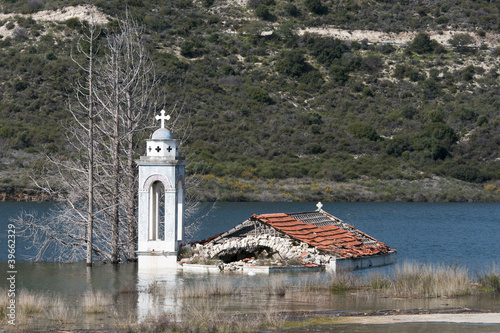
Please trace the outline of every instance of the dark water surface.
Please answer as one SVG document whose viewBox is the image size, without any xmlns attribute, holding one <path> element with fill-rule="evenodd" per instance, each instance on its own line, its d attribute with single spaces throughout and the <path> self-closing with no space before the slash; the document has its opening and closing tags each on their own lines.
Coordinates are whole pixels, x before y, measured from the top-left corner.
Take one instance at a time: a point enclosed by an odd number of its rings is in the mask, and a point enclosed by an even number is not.
<svg viewBox="0 0 500 333">
<path fill-rule="evenodd" d="M 426 263 L 440 263 L 464 266 L 473 271 L 486 267 L 490 267 L 492 263 L 500 261 L 500 203 L 324 203 L 323 209 L 391 247 L 398 250 L 398 261 L 408 260 Z M 200 240 L 227 230 L 254 214 L 282 212 L 287 213 L 316 210 L 315 203 L 218 203 L 195 234 L 191 236 L 191 240 Z M 0 207 L 0 262 L 5 262 L 7 258 L 6 241 L 9 218 L 17 215 L 21 210 L 42 212 L 46 212 L 55 204 L 49 203 L 33 203 L 1 202 Z M 18 260 L 27 261 L 32 251 L 26 248 L 30 244 L 22 239 L 17 239 L 17 248 Z M 200 213 L 209 208 L 211 204 L 204 204 Z"/>
<path fill-rule="evenodd" d="M 324 203 L 323 209 L 391 247 L 398 250 L 398 262 L 411 261 L 461 266 L 467 268 L 472 275 L 500 262 L 500 203 Z M 159 282 L 164 292 L 163 296 L 152 298 L 143 293 L 148 286 L 140 283 L 136 264 L 110 265 L 99 264 L 87 271 L 84 263 L 68 264 L 44 263 L 33 264 L 28 261 L 33 251 L 26 247 L 30 244 L 25 240 L 18 238 L 16 243 L 17 259 L 17 288 L 59 294 L 70 304 L 76 304 L 83 293 L 89 290 L 99 290 L 111 295 L 119 313 L 125 315 L 132 310 L 140 318 L 141 308 L 155 307 L 168 311 L 189 306 L 187 301 L 180 302 L 173 294 L 180 289 L 201 284 L 225 281 L 229 284 L 242 284 L 250 289 L 269 283 L 270 278 L 265 276 L 226 275 L 222 276 L 174 272 Z M 317 296 L 313 298 L 298 294 L 275 297 L 254 294 L 250 292 L 226 301 L 223 306 L 227 311 L 246 312 L 272 311 L 278 309 L 284 311 L 310 311 L 327 315 L 340 311 L 371 311 L 385 309 L 432 309 L 439 310 L 466 307 L 500 311 L 499 295 L 470 296 L 453 299 L 404 299 Z M 203 239 L 227 230 L 254 214 L 283 212 L 288 213 L 316 210 L 316 203 L 219 203 L 192 237 L 192 240 Z M 499 325 L 408 324 L 370 326 L 349 325 L 335 326 L 335 332 L 500 332 Z M 7 227 L 10 218 L 18 214 L 20 210 L 46 212 L 53 207 L 52 203 L 9 203 L 0 203 L 0 270 L 7 275 Z M 325 279 L 325 272 L 302 275 L 286 275 L 279 278 L 300 284 L 301 279 Z M 327 327 L 317 327 L 315 332 L 328 332 L 333 330 Z M 139 295 L 123 292 L 135 288 L 139 290 Z M 380 269 L 390 273 L 394 266 Z M 204 204 L 203 208 L 208 210 L 209 204 Z"/>
</svg>

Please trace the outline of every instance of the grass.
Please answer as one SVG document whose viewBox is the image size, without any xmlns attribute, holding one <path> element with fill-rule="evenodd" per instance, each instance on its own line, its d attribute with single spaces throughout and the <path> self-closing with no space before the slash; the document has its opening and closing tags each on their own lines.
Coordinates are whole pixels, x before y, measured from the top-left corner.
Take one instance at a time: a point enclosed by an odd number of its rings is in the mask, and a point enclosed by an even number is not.
<svg viewBox="0 0 500 333">
<path fill-rule="evenodd" d="M 82 304 L 84 313 L 105 313 L 107 308 L 112 302 L 110 296 L 103 293 L 99 291 L 88 291 L 84 293 Z"/>
<path fill-rule="evenodd" d="M 51 304 L 48 308 L 45 309 L 44 314 L 45 318 L 50 320 L 58 324 L 62 324 L 75 323 L 77 317 L 78 311 L 74 308 L 70 307 L 58 296 L 54 297 L 52 295 L 49 300 Z"/>
<path fill-rule="evenodd" d="M 41 293 L 33 293 L 26 290 L 20 290 L 18 294 L 18 300 L 17 298 L 19 309 L 22 313 L 27 314 L 41 313 L 52 304 L 47 297 L 47 296 Z"/>
<path fill-rule="evenodd" d="M 495 266 L 478 275 L 475 282 L 465 269 L 455 266 L 436 265 L 412 263 L 404 263 L 395 267 L 394 274 L 390 276 L 379 273 L 367 274 L 359 274 L 349 271 L 340 272 L 333 274 L 319 274 L 299 280 L 296 284 L 288 283 L 289 275 L 280 274 L 257 280 L 255 284 L 249 283 L 233 284 L 234 280 L 216 278 L 209 281 L 182 286 L 174 297 L 180 300 L 181 306 L 166 314 L 160 309 L 150 309 L 158 311 L 139 321 L 135 316 L 124 317 L 111 306 L 111 297 L 101 292 L 91 291 L 84 293 L 77 304 L 69 304 L 57 295 L 22 290 L 18 292 L 18 323 L 20 328 L 32 328 L 38 324 L 71 326 L 96 314 L 104 314 L 114 320 L 106 323 L 110 329 L 115 327 L 132 332 L 242 332 L 270 330 L 284 325 L 285 319 L 278 309 L 274 308 L 270 311 L 265 310 L 255 313 L 247 312 L 241 313 L 229 310 L 232 306 L 231 297 L 236 296 L 242 299 L 251 294 L 260 294 L 269 297 L 311 297 L 310 301 L 315 300 L 314 295 L 334 299 L 339 295 L 349 294 L 353 296 L 425 298 L 430 297 L 453 297 L 475 293 L 500 291 L 500 272 Z M 163 295 L 168 292 L 160 282 L 156 281 L 142 291 L 136 290 L 137 295 L 144 293 Z M 0 306 L 5 309 L 8 301 L 5 290 L 0 291 Z M 0 312 L 0 318 L 4 324 L 6 319 L 4 312 Z M 133 292 L 133 288 L 129 287 L 127 293 Z M 116 293 L 124 293 L 121 289 Z M 280 299 L 272 301 L 280 303 Z"/>
<path fill-rule="evenodd" d="M 351 271 L 343 271 L 320 278 L 309 279 L 302 281 L 298 287 L 303 291 L 316 291 L 327 290 L 333 295 L 345 295 L 348 291 L 374 296 L 378 295 L 385 296 L 412 297 L 450 297 L 468 295 L 474 292 L 474 283 L 467 270 L 458 266 L 451 266 L 411 263 L 407 262 L 397 266 L 393 276 L 376 273 L 364 275 L 357 274 Z M 494 269 L 478 277 L 479 283 L 484 286 L 485 290 L 500 291 L 500 274 Z"/>
<path fill-rule="evenodd" d="M 153 316 L 146 317 L 139 324 L 130 324 L 127 328 L 129 332 L 215 332 L 256 332 L 263 328 L 270 329 L 280 327 L 286 319 L 278 313 L 273 313 L 234 315 L 228 315 L 225 311 L 225 304 L 220 301 L 215 301 L 207 299 L 201 299 L 196 302 L 188 306 L 181 314 L 163 313 Z"/>
<path fill-rule="evenodd" d="M 267 280 L 265 284 L 262 288 L 265 293 L 270 296 L 274 295 L 277 296 L 285 296 L 286 293 L 290 286 L 290 285 L 286 283 L 285 278 L 285 276 L 281 275 L 277 276 L 272 276 Z"/>
<path fill-rule="evenodd" d="M 478 276 L 478 281 L 480 284 L 482 290 L 488 292 L 500 292 L 500 269 L 495 265 L 493 265 L 493 266 L 484 272 L 479 275 Z"/>
<path fill-rule="evenodd" d="M 234 295 L 241 294 L 241 291 L 239 287 L 232 284 L 228 281 L 222 281 L 218 279 L 214 279 L 207 283 L 198 283 L 187 286 L 180 291 L 180 296 L 186 298 L 205 298 L 212 297 L 229 296 Z"/>
<path fill-rule="evenodd" d="M 335 295 L 344 295 L 347 291 L 359 289 L 363 286 L 363 282 L 361 276 L 357 275 L 352 272 L 341 272 L 332 275 L 332 280 L 330 284 L 330 292 Z"/>
<path fill-rule="evenodd" d="M 466 269 L 456 266 L 447 266 L 410 263 L 406 263 L 397 267 L 393 285 L 391 287 L 396 295 L 411 297 L 417 296 L 420 297 L 439 297 L 444 296 L 451 297 L 471 294 L 473 290 L 472 281 Z"/>
</svg>

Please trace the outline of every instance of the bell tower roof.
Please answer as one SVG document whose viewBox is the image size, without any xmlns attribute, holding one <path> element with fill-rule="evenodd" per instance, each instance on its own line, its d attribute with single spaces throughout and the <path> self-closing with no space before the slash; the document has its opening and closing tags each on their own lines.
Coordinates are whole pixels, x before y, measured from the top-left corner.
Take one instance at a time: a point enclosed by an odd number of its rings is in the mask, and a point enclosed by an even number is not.
<svg viewBox="0 0 500 333">
<path fill-rule="evenodd" d="M 157 120 L 161 120 L 161 127 L 155 131 L 152 135 L 151 139 L 147 140 L 146 157 L 155 158 L 161 158 L 171 160 L 176 160 L 178 156 L 178 146 L 177 142 L 173 137 L 172 132 L 165 127 L 165 120 L 169 120 L 171 118 L 170 115 L 165 115 L 165 110 L 161 110 L 161 115 L 156 115 L 155 118 Z"/>
<path fill-rule="evenodd" d="M 172 134 L 168 129 L 164 128 L 160 128 L 153 133 L 152 138 L 154 140 L 171 140 L 173 139 L 173 135 Z"/>
</svg>

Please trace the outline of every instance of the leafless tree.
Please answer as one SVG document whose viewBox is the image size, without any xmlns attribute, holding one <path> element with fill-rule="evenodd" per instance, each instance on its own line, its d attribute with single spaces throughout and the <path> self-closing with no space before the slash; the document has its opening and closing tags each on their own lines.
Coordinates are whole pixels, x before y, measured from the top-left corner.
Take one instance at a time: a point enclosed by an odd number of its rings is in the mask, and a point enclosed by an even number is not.
<svg viewBox="0 0 500 333">
<path fill-rule="evenodd" d="M 67 125 L 68 142 L 74 155 L 69 160 L 47 157 L 51 168 L 56 171 L 62 193 L 54 188 L 50 182 L 36 183 L 39 187 L 53 196 L 65 199 L 50 215 L 35 218 L 32 214 L 24 213 L 16 221 L 23 226 L 24 235 L 31 238 L 37 249 L 36 260 L 41 260 L 50 247 L 59 260 L 81 260 L 82 250 L 86 247 L 87 266 L 92 264 L 92 255 L 114 263 L 124 260 L 134 260 L 137 234 L 136 207 L 136 172 L 133 160 L 139 136 L 147 126 L 146 119 L 152 119 L 151 112 L 157 108 L 157 97 L 158 79 L 145 48 L 142 28 L 127 17 L 105 41 L 106 55 L 97 63 L 95 45 L 99 32 L 97 26 L 91 23 L 78 44 L 77 50 L 80 61 L 74 61 L 85 74 L 83 81 L 77 84 L 77 103 L 68 107 L 75 121 Z"/>
<path fill-rule="evenodd" d="M 155 93 L 159 81 L 155 73 L 153 64 L 146 51 L 143 38 L 144 32 L 142 28 L 132 20 L 128 19 L 120 25 L 118 31 L 107 39 L 106 49 L 110 52 L 102 64 L 97 82 L 98 87 L 96 97 L 103 112 L 102 120 L 98 127 L 102 134 L 107 137 L 109 156 L 111 157 L 112 171 L 108 184 L 112 184 L 109 190 L 112 211 L 110 215 L 111 223 L 112 262 L 118 262 L 121 243 L 125 243 L 126 256 L 128 260 L 134 260 L 137 234 L 137 223 L 135 215 L 136 205 L 136 193 L 135 189 L 136 175 L 134 164 L 134 154 L 137 150 L 137 135 L 143 132 L 146 125 L 147 115 L 151 116 L 151 111 L 157 108 L 156 104 L 159 99 Z M 127 226 L 127 240 L 120 240 L 120 222 L 124 218 Z"/>
<path fill-rule="evenodd" d="M 92 17 L 88 26 L 88 30 L 84 30 L 82 37 L 77 45 L 77 49 L 80 54 L 84 56 L 86 61 L 82 64 L 73 58 L 78 67 L 86 73 L 86 80 L 83 85 L 79 83 L 77 87 L 77 98 L 80 109 L 86 111 L 88 118 L 88 124 L 86 129 L 84 123 L 79 121 L 80 117 L 77 116 L 75 112 L 71 112 L 82 128 L 87 130 L 88 134 L 88 143 L 87 147 L 88 155 L 88 164 L 87 169 L 88 177 L 88 205 L 86 235 L 86 262 L 87 266 L 92 266 L 93 229 L 94 219 L 94 88 L 94 60 L 98 50 L 95 49 L 94 45 L 100 33 L 100 29 L 94 22 Z M 88 50 L 83 46 L 84 44 L 88 45 Z"/>
<path fill-rule="evenodd" d="M 68 107 L 75 121 L 67 125 L 68 141 L 73 155 L 68 159 L 47 157 L 47 167 L 56 172 L 60 190 L 55 189 L 50 182 L 37 183 L 39 187 L 54 197 L 58 196 L 64 200 L 47 216 L 35 216 L 30 213 L 21 214 L 16 220 L 23 235 L 30 238 L 36 253 L 33 259 L 38 261 L 46 258 L 46 254 L 49 250 L 55 259 L 61 261 L 77 261 L 86 257 L 88 265 L 92 265 L 92 256 L 114 263 L 136 259 L 137 233 L 136 205 L 137 199 L 137 174 L 133 159 L 147 129 L 152 129 L 153 112 L 166 107 L 165 99 L 159 90 L 160 82 L 145 47 L 143 28 L 127 17 L 106 39 L 103 47 L 106 52 L 104 57 L 97 60 L 97 51 L 93 46 L 100 32 L 92 23 L 79 45 L 78 52 L 83 61 L 76 63 L 87 76 L 77 88 L 77 103 Z M 181 148 L 191 132 L 189 124 L 188 116 L 183 107 L 176 104 L 169 109 L 173 119 L 169 126 L 178 138 Z M 193 180 L 197 177 L 190 177 L 187 181 L 186 216 L 193 216 L 198 208 L 198 200 L 193 189 L 197 184 Z M 187 230 L 188 235 L 200 227 L 199 218 Z"/>
</svg>

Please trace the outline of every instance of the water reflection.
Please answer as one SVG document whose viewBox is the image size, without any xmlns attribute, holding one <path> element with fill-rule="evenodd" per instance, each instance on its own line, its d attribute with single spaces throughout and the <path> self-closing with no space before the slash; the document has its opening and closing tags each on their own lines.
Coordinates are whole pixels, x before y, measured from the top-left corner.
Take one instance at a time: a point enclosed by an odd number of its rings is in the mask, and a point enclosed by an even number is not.
<svg viewBox="0 0 500 333">
<path fill-rule="evenodd" d="M 80 314 L 69 327 L 85 329 L 101 328 L 112 323 L 127 324 L 145 320 L 150 316 L 156 316 L 167 313 L 180 320 L 182 314 L 191 313 L 201 307 L 210 308 L 220 312 L 237 315 L 244 313 L 281 313 L 292 314 L 306 312 L 319 315 L 332 316 L 339 312 L 368 312 L 386 309 L 400 309 L 401 311 L 414 309 L 447 310 L 464 308 L 500 311 L 499 295 L 495 294 L 487 294 L 453 298 L 436 298 L 416 299 L 354 295 L 334 296 L 324 291 L 304 291 L 303 285 L 312 284 L 327 284 L 331 276 L 327 273 L 282 274 L 270 275 L 212 274 L 184 272 L 171 269 L 153 272 L 138 271 L 136 264 L 109 265 L 99 264 L 88 270 L 84 263 L 72 264 L 45 264 L 18 264 L 19 289 L 27 289 L 33 291 L 41 291 L 60 296 L 70 308 L 78 310 Z M 112 297 L 112 305 L 103 314 L 83 314 L 81 308 L 82 295 L 87 291 L 99 291 Z M 218 287 L 221 295 L 208 297 L 204 292 L 209 293 Z M 44 326 L 46 319 L 42 318 L 33 324 Z M 288 286 L 285 292 L 279 292 L 281 284 Z"/>
<path fill-rule="evenodd" d="M 137 288 L 138 292 L 137 313 L 140 322 L 149 316 L 156 317 L 163 313 L 171 314 L 180 319 L 180 312 L 182 308 L 182 299 L 176 298 L 176 293 L 182 288 L 183 280 L 178 277 L 179 273 L 174 267 L 161 270 L 146 270 L 142 269 L 137 272 Z"/>
</svg>

